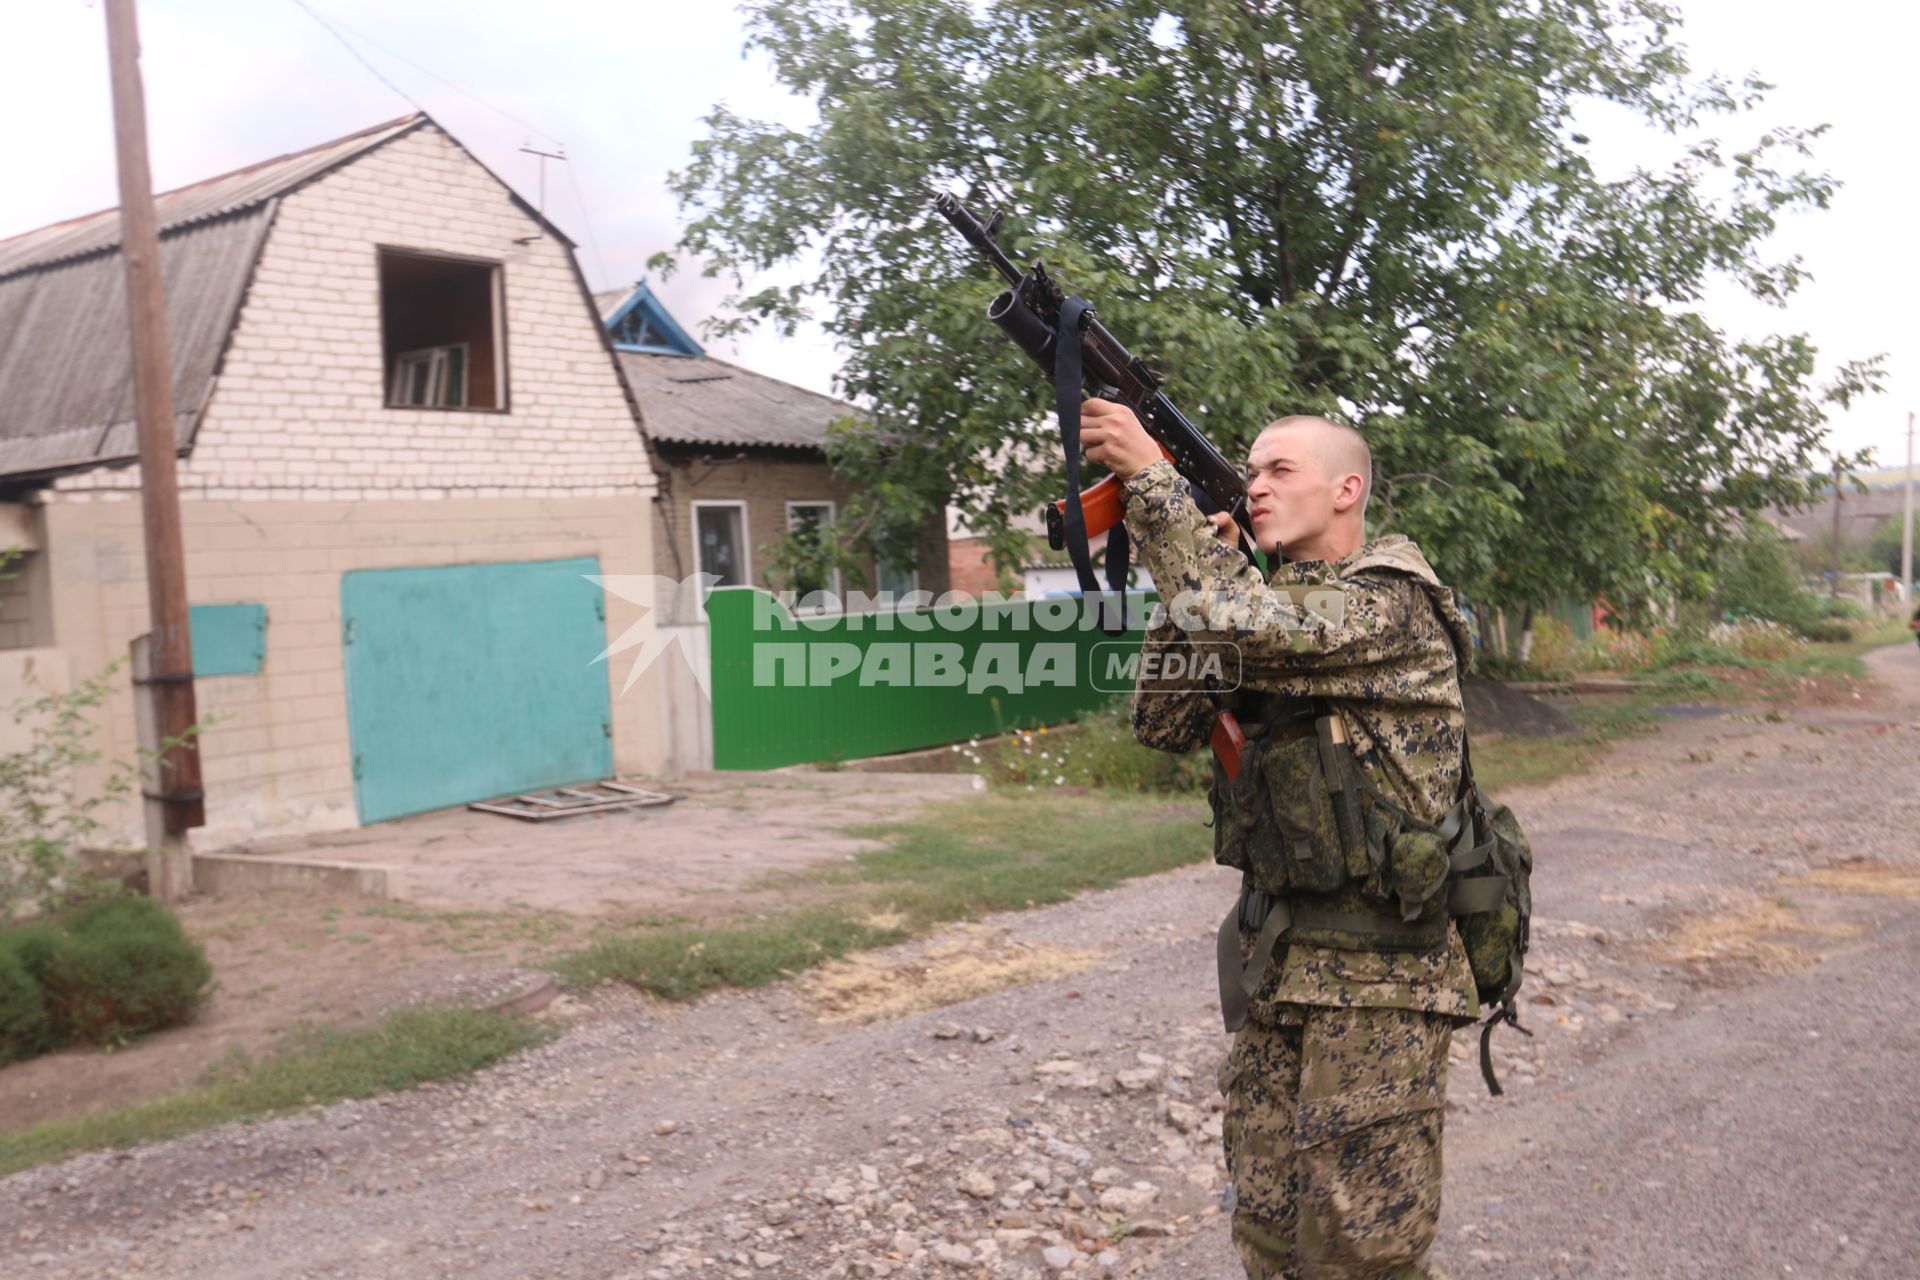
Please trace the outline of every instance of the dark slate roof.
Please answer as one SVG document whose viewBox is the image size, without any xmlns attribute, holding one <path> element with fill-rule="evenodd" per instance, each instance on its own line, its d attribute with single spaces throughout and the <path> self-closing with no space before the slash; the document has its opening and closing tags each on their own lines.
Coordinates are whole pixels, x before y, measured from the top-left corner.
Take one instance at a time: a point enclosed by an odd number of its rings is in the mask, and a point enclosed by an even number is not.
<svg viewBox="0 0 1920 1280">
<path fill-rule="evenodd" d="M 417 112 L 296 153 L 287 154 L 155 196 L 157 220 L 163 232 L 253 207 L 427 122 L 427 117 Z M 29 268 L 44 267 L 63 260 L 118 247 L 120 240 L 119 209 L 111 208 L 0 240 L 0 279 Z"/>
<path fill-rule="evenodd" d="M 710 357 L 656 355 L 623 350 L 617 353 L 641 408 L 646 434 L 658 443 L 731 447 L 780 447 L 818 449 L 824 446 L 830 422 L 859 412 L 849 404 Z"/>
<path fill-rule="evenodd" d="M 0 241 L 0 476 L 40 475 L 133 458 L 137 452 L 118 209 L 67 221 Z M 426 122 L 425 115 L 415 115 L 157 196 L 172 366 L 177 447 L 188 448 L 280 195 Z"/>
</svg>

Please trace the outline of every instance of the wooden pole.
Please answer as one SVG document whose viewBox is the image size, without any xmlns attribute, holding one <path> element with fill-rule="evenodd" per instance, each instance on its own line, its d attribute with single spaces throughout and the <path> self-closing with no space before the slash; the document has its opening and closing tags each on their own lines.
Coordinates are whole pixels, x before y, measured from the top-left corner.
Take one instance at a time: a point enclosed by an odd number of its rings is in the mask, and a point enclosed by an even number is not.
<svg viewBox="0 0 1920 1280">
<path fill-rule="evenodd" d="M 1840 464 L 1836 459 L 1833 475 L 1834 490 L 1832 524 L 1830 542 L 1829 595 L 1832 599 L 1838 596 L 1841 539 L 1842 471 Z"/>
<path fill-rule="evenodd" d="M 1903 529 L 1901 559 L 1901 598 L 1904 603 L 1912 604 L 1914 497 L 1914 445 L 1916 414 L 1910 410 L 1907 437 L 1907 458 L 1903 514 Z"/>
<path fill-rule="evenodd" d="M 157 220 L 151 185 L 134 0 L 105 0 L 120 198 L 121 253 L 126 269 L 151 630 L 147 683 L 151 689 L 159 740 L 173 743 L 164 754 L 157 796 L 168 841 L 205 822 L 198 744 L 186 741 L 196 716 L 182 530 L 176 479 L 175 415 Z M 150 887 L 155 895 L 167 901 L 189 887 L 181 883 L 182 849 L 162 849 Z"/>
</svg>

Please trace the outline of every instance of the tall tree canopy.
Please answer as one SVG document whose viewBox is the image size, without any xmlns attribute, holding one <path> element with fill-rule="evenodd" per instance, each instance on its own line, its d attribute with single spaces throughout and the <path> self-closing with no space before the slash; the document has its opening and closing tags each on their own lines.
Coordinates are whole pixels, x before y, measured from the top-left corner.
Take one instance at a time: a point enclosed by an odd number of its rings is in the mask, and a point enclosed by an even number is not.
<svg viewBox="0 0 1920 1280">
<path fill-rule="evenodd" d="M 1808 493 L 1826 409 L 1873 384 L 1873 364 L 1851 364 L 1822 387 L 1805 336 L 1731 341 L 1696 310 L 1716 278 L 1781 303 L 1803 278 L 1797 262 L 1770 259 L 1764 242 L 1782 213 L 1826 205 L 1835 183 L 1810 167 L 1811 129 L 1748 126 L 1767 86 L 1693 77 L 1675 40 L 1676 14 L 1649 0 L 1000 0 L 748 0 L 748 32 L 786 86 L 817 103 L 819 123 L 800 130 L 715 109 L 675 187 L 692 218 L 679 248 L 737 279 L 816 257 L 821 269 L 803 283 L 735 297 L 724 327 L 796 323 L 814 312 L 846 351 L 841 385 L 873 418 L 836 436 L 833 451 L 860 491 L 840 526 L 847 537 L 910 546 L 930 512 L 950 500 L 1011 560 L 1020 542 L 1008 519 L 1058 495 L 1060 475 L 1043 381 L 983 317 L 998 283 L 929 207 L 935 189 L 1009 208 L 1003 241 L 1016 260 L 1041 258 L 1169 379 L 1168 392 L 1235 458 L 1273 417 L 1305 411 L 1351 420 L 1372 441 L 1379 476 L 1373 525 L 1419 539 L 1444 573 L 1480 600 L 1519 605 L 1582 592 L 1628 606 L 1697 577 L 1738 515 Z M 1576 107 L 1599 98 L 1674 136 L 1676 160 L 1615 177 L 1597 175 L 1573 123 Z M 1704 138 L 1713 116 L 1758 135 L 1740 148 Z"/>
</svg>

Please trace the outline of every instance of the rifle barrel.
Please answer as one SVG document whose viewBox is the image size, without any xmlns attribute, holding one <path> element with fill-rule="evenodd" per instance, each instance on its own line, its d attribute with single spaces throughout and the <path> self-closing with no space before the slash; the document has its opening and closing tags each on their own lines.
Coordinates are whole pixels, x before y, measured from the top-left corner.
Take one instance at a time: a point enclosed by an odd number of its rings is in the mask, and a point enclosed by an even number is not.
<svg viewBox="0 0 1920 1280">
<path fill-rule="evenodd" d="M 968 242 L 981 252 L 1009 283 L 1017 285 L 1024 276 L 999 246 L 986 228 L 960 200 L 948 193 L 939 193 L 934 200 L 935 207 L 963 236 Z"/>
</svg>

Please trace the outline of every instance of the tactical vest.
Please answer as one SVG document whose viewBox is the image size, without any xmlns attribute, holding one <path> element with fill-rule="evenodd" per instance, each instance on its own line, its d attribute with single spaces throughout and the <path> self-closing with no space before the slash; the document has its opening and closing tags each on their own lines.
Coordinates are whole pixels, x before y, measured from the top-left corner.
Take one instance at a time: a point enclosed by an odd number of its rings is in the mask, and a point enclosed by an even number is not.
<svg viewBox="0 0 1920 1280">
<path fill-rule="evenodd" d="M 1233 708 L 1247 739 L 1238 776 L 1230 779 L 1216 758 L 1209 798 L 1214 812 L 1215 860 L 1242 872 L 1249 893 L 1287 901 L 1291 912 L 1289 939 L 1342 949 L 1427 950 L 1445 940 L 1448 923 L 1449 842 L 1460 826 L 1425 823 L 1379 793 L 1356 762 L 1339 717 L 1317 701 L 1238 693 Z"/>
<path fill-rule="evenodd" d="M 1458 918 L 1481 1002 L 1501 1007 L 1510 1022 L 1528 941 L 1530 852 L 1509 810 L 1486 804 L 1473 784 L 1464 746 L 1461 800 L 1437 823 L 1424 822 L 1378 791 L 1355 759 L 1339 716 L 1321 703 L 1242 691 L 1222 697 L 1222 710 L 1233 711 L 1246 738 L 1237 775 L 1230 778 L 1216 753 L 1209 797 L 1214 813 L 1215 861 L 1242 871 L 1242 896 L 1221 926 L 1218 951 L 1222 1011 L 1228 1031 L 1238 1030 L 1280 939 L 1348 950 L 1427 951 L 1445 942 L 1450 920 Z M 1252 957 L 1242 962 L 1241 932 L 1257 935 Z M 1483 1068 L 1494 1086 L 1483 1037 Z"/>
</svg>

